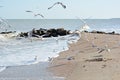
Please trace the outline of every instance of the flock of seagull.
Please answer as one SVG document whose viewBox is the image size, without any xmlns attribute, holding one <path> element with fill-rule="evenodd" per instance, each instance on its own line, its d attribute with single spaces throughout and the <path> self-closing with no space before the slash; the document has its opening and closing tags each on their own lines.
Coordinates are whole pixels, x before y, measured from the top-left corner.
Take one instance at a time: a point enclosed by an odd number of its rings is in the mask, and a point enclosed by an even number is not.
<svg viewBox="0 0 120 80">
<path fill-rule="evenodd" d="M 0 25 L 2 25 L 3 27 L 0 27 L 2 29 L 6 28 L 4 27 L 6 24 L 8 27 L 11 27 L 11 25 L 8 24 L 7 21 L 4 19 L 3 18 L 0 18 Z M 31 11 L 31 10 L 27 10 L 25 12 L 27 12 L 27 13 L 32 13 L 34 15 L 34 17 L 41 16 L 41 18 L 44 18 L 44 16 L 41 13 L 36 13 L 34 11 Z M 54 3 L 52 6 L 48 7 L 48 10 L 53 8 L 53 7 L 57 5 L 61 5 L 64 9 L 66 8 L 66 5 L 64 5 L 62 2 L 56 2 L 56 3 Z M 0 8 L 4 6 L 0 6 Z M 3 25 L 4 25 L 4 26 Z"/>
<path fill-rule="evenodd" d="M 52 5 L 53 6 L 48 7 L 48 10 L 51 9 L 56 5 L 61 5 L 65 10 L 66 6 L 67 5 L 65 5 L 61 2 L 57 2 Z M 43 18 L 45 17 L 40 13 L 35 13 L 34 11 L 28 10 L 26 12 L 30 13 L 34 13 L 32 14 L 36 17 L 37 16 L 41 16 Z"/>
<path fill-rule="evenodd" d="M 45 17 L 43 15 L 39 13 L 35 13 L 32 11 L 28 11 L 30 10 L 26 11 L 26 12 L 33 13 L 33 14 L 36 18 L 36 16 L 41 16 L 43 18 Z"/>
<path fill-rule="evenodd" d="M 61 2 L 57 2 L 52 5 L 53 6 L 48 7 L 48 10 L 53 8 L 53 7 L 57 5 L 61 5 L 64 9 L 66 9 L 66 5 L 65 5 Z M 40 13 L 35 13 L 34 11 L 28 10 L 26 12 L 30 13 L 34 13 L 32 14 L 36 17 L 37 16 L 41 16 L 43 18 L 45 17 Z M 0 8 L 2 7 L 4 6 L 0 6 Z"/>
</svg>

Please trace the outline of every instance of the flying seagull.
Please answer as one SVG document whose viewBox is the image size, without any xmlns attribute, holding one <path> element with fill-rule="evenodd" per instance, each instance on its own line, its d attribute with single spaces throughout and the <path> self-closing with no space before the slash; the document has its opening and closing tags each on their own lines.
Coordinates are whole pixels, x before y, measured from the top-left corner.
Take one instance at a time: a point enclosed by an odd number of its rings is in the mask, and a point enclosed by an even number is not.
<svg viewBox="0 0 120 80">
<path fill-rule="evenodd" d="M 64 4 L 60 2 L 58 2 L 54 3 L 51 7 L 47 8 L 50 9 L 56 5 L 59 4 L 65 9 L 66 8 L 66 4 L 65 6 Z"/>
<path fill-rule="evenodd" d="M 7 27 L 10 28 L 11 28 L 11 26 L 8 22 L 8 21 L 0 17 L 0 29 L 5 29 L 3 30 L 7 31 Z"/>
<path fill-rule="evenodd" d="M 27 10 L 26 12 L 33 12 L 28 10 Z"/>
<path fill-rule="evenodd" d="M 34 13 L 33 14 L 36 18 L 36 16 L 41 16 L 43 18 L 45 17 L 43 15 L 39 13 L 35 13 L 33 11 L 27 10 L 26 12 L 30 13 Z"/>
<path fill-rule="evenodd" d="M 83 23 L 85 24 L 80 28 L 81 33 L 83 31 L 85 31 L 91 28 L 89 26 L 86 22 L 86 21 L 78 17 L 75 17 L 78 19 Z"/>
<path fill-rule="evenodd" d="M 34 16 L 41 16 L 43 18 L 45 17 L 41 14 L 37 13 L 38 14 L 34 14 Z"/>
</svg>

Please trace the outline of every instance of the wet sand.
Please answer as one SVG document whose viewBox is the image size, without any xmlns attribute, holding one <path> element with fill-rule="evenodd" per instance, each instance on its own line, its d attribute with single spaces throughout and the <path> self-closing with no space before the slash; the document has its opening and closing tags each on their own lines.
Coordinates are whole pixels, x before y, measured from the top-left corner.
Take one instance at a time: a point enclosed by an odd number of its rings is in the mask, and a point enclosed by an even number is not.
<svg viewBox="0 0 120 80">
<path fill-rule="evenodd" d="M 105 34 L 91 33 L 82 33 L 82 35 L 80 39 L 77 43 L 74 43 L 70 45 L 69 50 L 62 52 L 61 52 L 59 57 L 53 59 L 53 60 L 50 65 L 49 70 L 53 72 L 55 76 L 65 77 L 65 80 L 119 80 L 120 78 L 120 43 L 120 35 Z"/>
<path fill-rule="evenodd" d="M 29 65 L 15 66 L 9 66 L 4 70 L 1 72 L 0 73 L 0 80 L 63 80 L 61 77 L 53 76 L 53 74 L 49 72 L 47 68 L 50 66 L 48 64 L 50 63 L 44 62 L 42 63 L 33 64 Z"/>
</svg>

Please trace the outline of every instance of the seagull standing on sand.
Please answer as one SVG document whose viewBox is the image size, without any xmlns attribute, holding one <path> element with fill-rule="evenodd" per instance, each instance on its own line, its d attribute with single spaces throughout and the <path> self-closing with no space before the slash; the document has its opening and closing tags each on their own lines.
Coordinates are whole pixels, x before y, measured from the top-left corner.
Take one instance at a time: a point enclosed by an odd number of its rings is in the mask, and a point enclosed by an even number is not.
<svg viewBox="0 0 120 80">
<path fill-rule="evenodd" d="M 74 56 L 71 56 L 67 57 L 67 60 L 75 60 L 75 57 Z"/>
<path fill-rule="evenodd" d="M 54 59 L 52 57 L 48 57 L 48 61 L 52 61 Z"/>
<path fill-rule="evenodd" d="M 32 11 L 27 10 L 26 12 L 31 13 L 33 13 L 35 17 L 37 16 L 41 16 L 43 18 L 45 17 L 43 15 L 39 13 L 35 13 Z"/>
<path fill-rule="evenodd" d="M 111 51 L 110 48 L 109 49 L 107 43 L 105 46 L 106 51 L 109 52 Z"/>
<path fill-rule="evenodd" d="M 55 5 L 60 4 L 65 10 L 66 6 L 65 4 L 64 6 L 64 4 L 60 2 L 58 2 L 54 3 L 51 7 L 47 8 L 50 9 L 54 7 Z"/>
<path fill-rule="evenodd" d="M 35 56 L 34 59 L 34 61 L 37 61 L 37 56 Z"/>
<path fill-rule="evenodd" d="M 109 49 L 107 44 L 106 43 L 105 48 L 98 48 L 99 52 L 97 53 L 100 53 L 104 51 L 106 51 L 110 53 L 111 49 Z"/>
</svg>

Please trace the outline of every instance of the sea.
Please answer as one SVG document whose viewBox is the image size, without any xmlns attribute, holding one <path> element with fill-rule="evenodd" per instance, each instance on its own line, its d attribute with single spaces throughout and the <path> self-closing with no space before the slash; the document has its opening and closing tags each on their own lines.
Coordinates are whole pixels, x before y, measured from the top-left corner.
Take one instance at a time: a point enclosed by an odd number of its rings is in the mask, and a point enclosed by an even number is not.
<svg viewBox="0 0 120 80">
<path fill-rule="evenodd" d="M 60 51 L 61 52 L 69 49 L 69 45 L 76 42 L 81 38 L 78 36 L 65 35 L 67 36 L 62 36 L 46 38 L 42 39 L 32 39 L 32 40 L 28 38 L 16 39 L 18 38 L 9 38 L 1 37 L 0 35 L 0 71 L 2 71 L 7 68 L 5 67 L 12 66 L 29 65 L 38 63 L 47 62 L 49 61 L 49 58 L 51 58 L 59 56 Z M 1 28 L 0 30 L 1 32 L 6 30 L 9 31 L 16 31 L 16 33 L 25 32 L 31 31 L 33 28 L 38 29 L 42 28 L 46 29 L 50 29 L 55 28 L 55 29 L 60 28 L 64 28 L 64 29 L 72 31 L 78 30 L 85 24 L 79 19 L 7 19 L 6 22 L 6 24 L 4 25 L 5 29 Z M 89 25 L 90 29 L 88 31 L 98 30 L 101 31 L 110 32 L 115 31 L 116 33 L 120 33 L 120 19 L 112 18 L 114 19 L 89 19 L 83 20 Z M 10 26 L 5 25 L 8 24 L 10 25 Z M 68 43 L 69 41 L 69 44 Z"/>
</svg>

